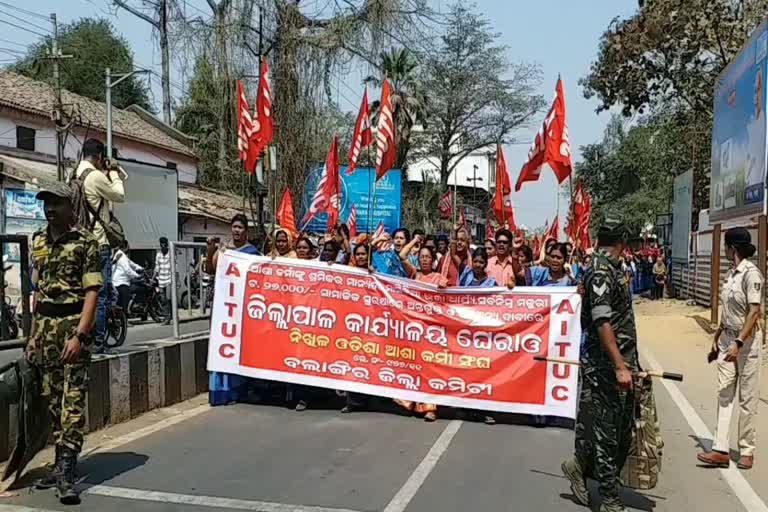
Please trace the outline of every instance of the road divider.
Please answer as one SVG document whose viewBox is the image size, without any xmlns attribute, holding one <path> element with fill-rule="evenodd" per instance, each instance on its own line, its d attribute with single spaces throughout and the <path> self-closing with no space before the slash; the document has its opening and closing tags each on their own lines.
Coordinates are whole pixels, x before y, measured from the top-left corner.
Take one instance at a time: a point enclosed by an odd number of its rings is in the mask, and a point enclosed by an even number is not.
<svg viewBox="0 0 768 512">
<path fill-rule="evenodd" d="M 122 423 L 154 409 L 170 406 L 191 398 L 208 390 L 208 373 L 206 369 L 208 346 L 208 334 L 180 340 L 157 340 L 131 345 L 115 355 L 95 356 L 90 366 L 86 413 L 86 427 L 88 432 L 94 432 L 107 426 Z M 0 399 L 0 462 L 7 460 L 16 443 L 19 406 L 9 404 Z"/>
</svg>

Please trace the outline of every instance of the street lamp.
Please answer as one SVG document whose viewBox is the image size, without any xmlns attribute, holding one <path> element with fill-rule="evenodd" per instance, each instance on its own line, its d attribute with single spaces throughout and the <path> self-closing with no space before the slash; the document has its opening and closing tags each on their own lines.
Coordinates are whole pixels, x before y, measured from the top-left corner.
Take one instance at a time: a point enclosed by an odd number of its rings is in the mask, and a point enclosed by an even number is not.
<svg viewBox="0 0 768 512">
<path fill-rule="evenodd" d="M 106 68 L 106 76 L 105 80 L 106 90 L 106 117 L 107 157 L 110 161 L 112 158 L 112 88 L 116 86 L 127 78 L 139 73 L 149 73 L 150 70 L 139 69 L 126 73 L 116 74 L 112 74 L 110 68 Z M 118 78 L 113 83 L 112 79 L 114 78 Z"/>
<path fill-rule="evenodd" d="M 466 177 L 467 181 L 472 183 L 473 191 L 473 203 L 475 207 L 477 207 L 476 194 L 477 181 L 484 181 L 482 177 L 477 177 L 478 166 L 473 164 L 473 178 Z"/>
</svg>

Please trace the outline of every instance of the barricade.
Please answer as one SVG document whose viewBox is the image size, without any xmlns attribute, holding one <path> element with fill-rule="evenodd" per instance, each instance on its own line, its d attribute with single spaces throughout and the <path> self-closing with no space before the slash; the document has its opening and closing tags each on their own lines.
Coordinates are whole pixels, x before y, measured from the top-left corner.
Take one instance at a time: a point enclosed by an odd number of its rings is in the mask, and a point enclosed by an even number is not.
<svg viewBox="0 0 768 512">
<path fill-rule="evenodd" d="M 170 242 L 171 266 L 171 307 L 174 339 L 181 339 L 179 327 L 180 320 L 179 315 L 179 300 L 186 295 L 186 308 L 189 315 L 186 320 L 210 318 L 210 311 L 206 312 L 206 291 L 202 274 L 201 262 L 207 246 L 203 243 L 191 242 Z M 193 294 L 198 299 L 198 316 L 193 315 L 193 305 L 194 301 Z M 180 295 L 179 291 L 179 283 L 185 283 Z M 196 272 L 197 276 L 195 284 L 193 276 Z M 183 251 L 183 257 L 179 259 L 179 254 Z M 179 262 L 185 263 L 180 267 Z"/>
</svg>

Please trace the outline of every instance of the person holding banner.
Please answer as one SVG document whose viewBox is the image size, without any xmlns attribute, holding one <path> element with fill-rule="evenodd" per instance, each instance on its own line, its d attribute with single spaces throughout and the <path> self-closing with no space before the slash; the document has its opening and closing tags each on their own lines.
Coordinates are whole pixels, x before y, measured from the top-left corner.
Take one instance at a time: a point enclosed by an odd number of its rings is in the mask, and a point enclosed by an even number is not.
<svg viewBox="0 0 768 512">
<path fill-rule="evenodd" d="M 313 254 L 315 250 L 314 245 L 310 239 L 304 236 L 301 236 L 297 239 L 295 248 L 296 254 L 296 258 L 302 260 L 310 260 L 314 259 Z"/>
<path fill-rule="evenodd" d="M 484 247 L 486 251 L 488 258 L 494 257 L 496 254 L 496 245 L 495 240 L 491 239 L 486 239 L 484 243 Z"/>
<path fill-rule="evenodd" d="M 207 241 L 207 250 L 204 271 L 209 274 L 215 274 L 219 256 L 219 254 L 227 250 L 233 250 L 244 253 L 258 255 L 259 253 L 258 249 L 248 241 L 248 221 L 246 216 L 242 214 L 236 214 L 232 219 L 230 226 L 232 237 L 228 243 L 217 245 L 214 237 L 209 237 Z"/>
<path fill-rule="evenodd" d="M 356 245 L 353 251 L 353 256 L 349 264 L 349 266 L 365 270 L 372 272 L 374 271 L 373 267 L 369 266 L 369 248 L 367 243 L 363 242 Z"/>
<path fill-rule="evenodd" d="M 515 241 L 515 248 L 513 252 L 513 235 L 508 229 L 502 229 L 496 233 L 496 256 L 489 258 L 488 263 L 488 274 L 495 279 L 497 283 L 510 289 L 514 288 L 521 273 L 521 269 L 519 263 L 518 250 L 523 245 L 521 241 Z M 524 283 L 524 276 L 521 282 Z"/>
<path fill-rule="evenodd" d="M 373 240 L 371 247 L 375 249 L 372 254 L 372 263 L 377 272 L 398 277 L 407 277 L 406 271 L 401 262 L 399 255 L 402 250 L 411 240 L 410 231 L 405 228 L 400 228 L 395 231 L 393 238 L 385 233 L 383 236 Z M 411 264 L 418 264 L 411 257 Z M 393 243 L 390 243 L 390 238 Z"/>
<path fill-rule="evenodd" d="M 546 258 L 547 265 L 534 266 L 530 268 L 530 273 L 526 278 L 528 286 L 576 286 L 576 282 L 567 270 L 565 264 L 569 256 L 567 245 L 563 243 L 554 243 L 549 246 Z"/>
<path fill-rule="evenodd" d="M 634 415 L 633 374 L 639 370 L 636 327 L 628 283 L 621 269 L 620 257 L 625 247 L 627 231 L 624 225 L 616 221 L 607 220 L 598 232 L 598 249 L 594 257 L 595 261 L 584 277 L 584 291 L 582 321 L 586 331 L 586 338 L 581 357 L 581 387 L 576 424 L 574 455 L 562 463 L 561 469 L 570 482 L 575 501 L 580 505 L 589 506 L 589 494 L 585 479 L 590 475 L 597 481 L 602 499 L 601 512 L 624 512 L 624 508 L 620 497 L 620 475 L 630 448 Z"/>
</svg>

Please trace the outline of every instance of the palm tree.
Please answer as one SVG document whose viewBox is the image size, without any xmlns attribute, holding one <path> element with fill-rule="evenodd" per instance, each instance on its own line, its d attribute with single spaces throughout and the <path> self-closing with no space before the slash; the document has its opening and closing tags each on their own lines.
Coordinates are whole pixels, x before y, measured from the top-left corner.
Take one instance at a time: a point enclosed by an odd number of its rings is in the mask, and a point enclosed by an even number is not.
<svg viewBox="0 0 768 512">
<path fill-rule="evenodd" d="M 397 158 L 394 167 L 401 169 L 405 181 L 407 173 L 407 159 L 410 148 L 410 140 L 413 127 L 417 125 L 426 127 L 427 119 L 427 99 L 424 93 L 419 75 L 420 67 L 414 55 L 407 49 L 393 49 L 388 52 L 384 52 L 380 54 L 379 76 L 369 76 L 364 79 L 364 83 L 378 88 L 382 87 L 385 78 L 389 80 L 392 91 L 392 100 L 396 133 Z M 371 103 L 370 110 L 373 117 L 378 114 L 380 100 Z"/>
</svg>

